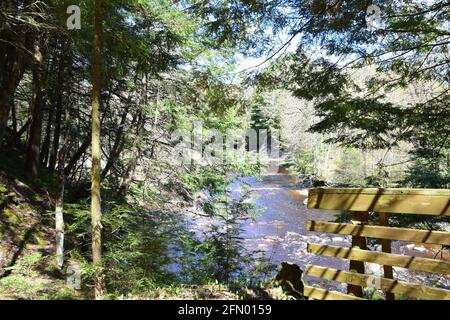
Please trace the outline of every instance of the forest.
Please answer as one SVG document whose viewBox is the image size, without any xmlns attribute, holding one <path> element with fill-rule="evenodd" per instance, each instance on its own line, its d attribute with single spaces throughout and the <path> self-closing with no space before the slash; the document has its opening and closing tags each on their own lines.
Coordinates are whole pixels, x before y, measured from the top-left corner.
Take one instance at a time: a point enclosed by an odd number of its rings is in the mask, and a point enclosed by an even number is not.
<svg viewBox="0 0 450 320">
<path fill-rule="evenodd" d="M 384 273 L 384 277 L 428 286 L 427 293 L 439 299 L 450 299 L 450 186 L 450 2 L 446 0 L 8 0 L 0 0 L 0 300 L 280 300 L 307 299 L 303 284 L 346 293 L 347 286 L 334 280 L 316 281 L 302 276 L 308 265 L 323 261 L 322 267 L 345 269 L 345 265 L 330 258 L 320 260 L 312 257 L 309 243 L 355 245 L 353 234 L 335 236 L 306 232 L 309 219 L 350 224 L 357 220 L 349 209 L 330 213 L 315 205 L 311 190 L 426 190 L 448 202 L 435 216 L 392 214 L 385 222 L 393 228 L 412 228 L 393 239 L 404 240 L 412 229 L 435 236 L 434 246 L 421 246 L 414 242 L 392 241 L 393 255 L 418 254 L 420 259 L 435 259 L 443 271 L 433 275 L 405 268 L 381 269 L 366 263 L 366 270 Z M 359 248 L 390 253 L 391 242 L 369 238 Z M 368 287 L 358 296 L 375 300 L 389 299 L 391 293 Z M 385 217 L 368 208 L 368 220 Z M 406 299 L 397 288 L 396 299 Z"/>
</svg>

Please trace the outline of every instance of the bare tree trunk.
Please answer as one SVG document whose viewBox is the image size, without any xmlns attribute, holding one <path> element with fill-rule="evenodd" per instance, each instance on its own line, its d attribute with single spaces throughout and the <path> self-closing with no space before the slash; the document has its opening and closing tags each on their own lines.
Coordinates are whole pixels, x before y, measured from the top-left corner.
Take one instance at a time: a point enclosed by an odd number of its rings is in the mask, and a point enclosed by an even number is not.
<svg viewBox="0 0 450 320">
<path fill-rule="evenodd" d="M 95 0 L 94 29 L 93 52 L 92 85 L 92 139 L 91 147 L 92 151 L 91 193 L 91 212 L 92 234 L 92 246 L 93 262 L 95 270 L 94 273 L 95 299 L 103 299 L 105 292 L 105 287 L 103 277 L 101 232 L 102 228 L 101 221 L 101 198 L 100 191 L 101 187 L 100 183 L 101 167 L 100 124 L 100 103 L 101 81 L 101 42 L 102 24 L 101 17 L 103 0 Z"/>
</svg>

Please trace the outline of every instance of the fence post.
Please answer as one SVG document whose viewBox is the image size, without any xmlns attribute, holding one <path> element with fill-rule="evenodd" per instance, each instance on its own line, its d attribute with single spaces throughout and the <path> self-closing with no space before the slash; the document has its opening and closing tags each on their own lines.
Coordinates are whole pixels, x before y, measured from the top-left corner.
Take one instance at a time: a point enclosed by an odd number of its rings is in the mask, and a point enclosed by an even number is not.
<svg viewBox="0 0 450 320">
<path fill-rule="evenodd" d="M 382 252 L 389 253 L 391 253 L 391 240 L 385 239 L 381 239 Z M 379 221 L 381 226 L 389 226 L 389 218 L 387 213 L 379 213 Z M 383 264 L 384 273 L 384 277 L 389 279 L 393 279 L 393 270 L 392 266 L 384 265 Z M 394 293 L 388 292 L 386 292 L 386 300 L 395 300 L 395 296 Z"/>
<path fill-rule="evenodd" d="M 357 224 L 367 224 L 368 220 L 368 212 L 357 211 L 352 212 L 352 223 Z M 367 249 L 367 245 L 366 238 L 359 236 L 352 236 L 352 248 Z M 364 274 L 365 270 L 364 262 L 358 261 L 350 260 L 350 265 L 349 267 L 350 271 L 359 273 Z M 352 294 L 358 297 L 363 297 L 363 287 L 359 286 L 348 284 L 347 289 L 348 294 Z"/>
</svg>

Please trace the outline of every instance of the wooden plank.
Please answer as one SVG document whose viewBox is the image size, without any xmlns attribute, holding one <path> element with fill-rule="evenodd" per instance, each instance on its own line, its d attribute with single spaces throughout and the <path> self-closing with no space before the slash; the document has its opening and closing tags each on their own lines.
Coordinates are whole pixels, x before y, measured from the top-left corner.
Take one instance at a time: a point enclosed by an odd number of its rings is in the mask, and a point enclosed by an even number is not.
<svg viewBox="0 0 450 320">
<path fill-rule="evenodd" d="M 383 189 L 371 188 L 367 189 L 349 188 L 336 189 L 326 188 L 317 188 L 313 189 L 309 189 L 308 204 L 308 208 L 354 211 L 387 212 L 401 214 L 418 214 L 431 215 L 450 216 L 450 190 L 438 189 Z"/>
<path fill-rule="evenodd" d="M 381 240 L 382 252 L 388 253 L 391 253 L 391 241 L 387 239 L 383 239 Z M 393 279 L 393 270 L 392 266 L 387 265 L 383 265 L 384 274 L 384 278 L 391 279 Z M 389 218 L 387 213 L 379 213 L 379 215 L 380 225 L 389 227 Z M 395 297 L 394 293 L 390 292 L 386 292 L 386 300 L 395 300 Z"/>
<path fill-rule="evenodd" d="M 368 221 L 368 212 L 352 212 L 352 222 L 358 225 L 365 225 Z M 352 248 L 367 249 L 367 243 L 366 238 L 359 235 L 354 235 L 356 236 L 352 236 Z M 365 273 L 365 269 L 364 262 L 359 261 L 355 260 L 350 260 L 350 270 L 356 272 L 363 274 Z M 352 294 L 358 297 L 363 297 L 363 288 L 360 286 L 348 285 L 347 290 L 348 294 Z"/>
<path fill-rule="evenodd" d="M 337 223 L 314 221 L 306 221 L 306 230 L 311 231 L 344 235 L 358 235 L 370 238 L 386 239 L 403 241 L 407 241 L 431 244 L 450 245 L 450 232 L 433 231 L 412 229 L 380 226 L 370 226 L 366 225 L 362 226 L 341 223 Z"/>
<path fill-rule="evenodd" d="M 367 287 L 375 287 L 388 293 L 394 293 L 426 300 L 450 300 L 450 290 L 448 290 L 415 284 L 413 284 L 401 281 L 378 277 L 374 278 L 374 276 L 360 274 L 318 266 L 308 265 L 306 267 L 305 274 L 314 277 L 321 278 L 327 280 L 334 281 Z"/>
<path fill-rule="evenodd" d="M 326 188 L 321 187 L 317 188 L 311 188 L 308 190 L 318 190 L 324 193 L 337 193 L 346 194 L 350 193 L 359 194 L 376 194 L 380 193 L 388 195 L 403 195 L 407 196 L 412 195 L 421 195 L 444 196 L 450 197 L 450 189 L 435 189 L 413 188 Z"/>
<path fill-rule="evenodd" d="M 332 257 L 375 263 L 382 265 L 388 265 L 428 272 L 432 272 L 440 274 L 450 274 L 450 262 L 448 261 L 401 255 L 395 254 L 364 250 L 353 248 L 348 248 L 328 245 L 312 244 L 308 244 L 307 251 L 310 253 Z"/>
<path fill-rule="evenodd" d="M 324 289 L 307 286 L 305 286 L 304 289 L 304 296 L 315 299 L 320 300 L 367 300 L 365 299 L 361 298 L 334 291 L 324 290 Z"/>
</svg>

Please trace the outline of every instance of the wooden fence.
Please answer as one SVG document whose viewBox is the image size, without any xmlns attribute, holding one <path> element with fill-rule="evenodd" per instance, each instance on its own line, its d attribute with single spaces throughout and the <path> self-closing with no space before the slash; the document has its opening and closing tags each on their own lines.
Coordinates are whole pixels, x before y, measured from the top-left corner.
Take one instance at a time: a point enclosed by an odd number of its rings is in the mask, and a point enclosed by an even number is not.
<svg viewBox="0 0 450 320">
<path fill-rule="evenodd" d="M 308 231 L 352 236 L 351 247 L 343 247 L 310 243 L 307 247 L 308 252 L 313 254 L 350 260 L 349 271 L 339 270 L 311 265 L 306 266 L 305 274 L 310 276 L 343 283 L 347 283 L 348 294 L 339 293 L 309 286 L 305 286 L 304 295 L 314 299 L 327 300 L 337 299 L 341 300 L 352 299 L 363 299 L 363 287 L 373 287 L 384 291 L 388 300 L 395 299 L 395 295 L 407 296 L 422 299 L 441 299 L 450 300 L 450 290 L 432 287 L 395 280 L 393 274 L 393 266 L 419 271 L 430 272 L 450 276 L 450 261 L 440 259 L 409 256 L 391 253 L 391 240 L 402 241 L 436 245 L 442 249 L 446 246 L 450 246 L 450 232 L 423 230 L 393 227 L 389 226 L 389 215 L 394 214 L 415 214 L 435 216 L 450 216 L 450 190 L 426 189 L 339 189 L 317 188 L 309 190 L 308 208 L 337 210 L 350 212 L 352 216 L 352 224 L 314 221 L 306 221 L 306 227 Z M 384 277 L 379 277 L 365 274 L 365 262 L 383 265 Z M 370 251 L 367 246 L 367 238 L 381 239 L 381 251 Z M 370 221 L 368 212 L 376 212 L 378 217 L 377 221 Z"/>
</svg>

